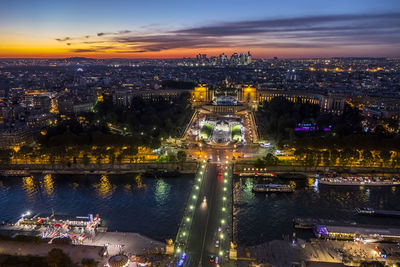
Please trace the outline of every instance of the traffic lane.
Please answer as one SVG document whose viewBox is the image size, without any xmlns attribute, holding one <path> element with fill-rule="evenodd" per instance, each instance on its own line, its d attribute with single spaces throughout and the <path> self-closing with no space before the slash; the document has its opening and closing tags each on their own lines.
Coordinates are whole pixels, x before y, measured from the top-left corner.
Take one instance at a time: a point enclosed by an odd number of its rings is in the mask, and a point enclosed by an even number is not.
<svg viewBox="0 0 400 267">
<path fill-rule="evenodd" d="M 190 231 L 189 240 L 187 250 L 190 260 L 188 266 L 198 266 L 201 256 L 204 244 L 204 238 L 206 234 L 206 230 L 208 222 L 210 206 L 212 206 L 212 200 L 207 196 L 212 195 L 214 186 L 212 176 L 214 175 L 216 166 L 213 164 L 207 164 L 205 171 L 204 179 L 200 190 L 199 197 L 197 204 Z M 205 195 L 207 198 L 206 205 L 202 202 Z"/>
<path fill-rule="evenodd" d="M 208 211 L 207 207 L 202 206 L 203 202 L 203 198 L 209 189 L 209 184 L 208 173 L 210 172 L 208 164 L 205 169 L 205 172 L 202 185 L 201 186 L 199 194 L 199 198 L 196 204 L 195 211 L 191 227 L 189 234 L 189 239 L 187 249 L 189 261 L 188 262 L 188 266 L 197 266 L 200 259 L 202 244 L 200 241 L 202 240 L 206 230 L 205 226 L 206 226 Z"/>
<path fill-rule="evenodd" d="M 205 238 L 205 242 L 203 256 L 202 261 L 204 266 L 215 266 L 215 263 L 210 263 L 210 256 L 214 256 L 214 259 L 218 254 L 218 248 L 214 245 L 218 237 L 218 229 L 220 225 L 221 205 L 222 198 L 221 200 L 222 192 L 222 177 L 218 179 L 218 173 L 216 170 L 214 178 L 213 176 L 214 182 L 213 203 L 210 209 L 209 220 Z M 223 174 L 222 164 L 221 166 L 221 174 Z"/>
<path fill-rule="evenodd" d="M 209 254 L 210 232 L 213 233 L 214 223 L 214 218 L 215 210 L 217 207 L 218 200 L 217 181 L 217 164 L 212 164 L 213 167 L 210 170 L 208 174 L 208 180 L 210 185 L 210 189 L 207 196 L 207 203 L 208 215 L 206 229 L 202 240 L 203 244 L 201 255 L 201 265 L 206 266 L 209 261 Z"/>
</svg>

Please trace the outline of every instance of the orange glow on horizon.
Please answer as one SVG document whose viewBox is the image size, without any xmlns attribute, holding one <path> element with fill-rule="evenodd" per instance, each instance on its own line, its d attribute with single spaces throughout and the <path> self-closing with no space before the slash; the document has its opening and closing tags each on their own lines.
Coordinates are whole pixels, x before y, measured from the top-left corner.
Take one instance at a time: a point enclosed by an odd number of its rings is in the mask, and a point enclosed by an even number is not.
<svg viewBox="0 0 400 267">
<path fill-rule="evenodd" d="M 222 48 L 179 48 L 152 52 L 134 53 L 124 52 L 130 49 L 123 44 L 117 43 L 109 43 L 110 48 L 106 48 L 101 51 L 92 52 L 84 51 L 88 49 L 101 50 L 101 46 L 95 46 L 88 44 L 77 44 L 72 41 L 71 45 L 51 39 L 31 36 L 27 37 L 17 36 L 2 36 L 0 39 L 0 58 L 41 58 L 45 59 L 52 58 L 84 57 L 100 59 L 119 58 L 147 58 L 151 59 L 162 58 L 178 58 L 187 57 L 194 58 L 198 53 L 207 54 L 208 57 L 213 56 L 217 56 L 223 53 L 229 57 L 234 53 L 246 53 L 250 50 L 254 58 L 271 58 L 275 56 L 282 58 L 330 57 L 335 56 L 356 56 L 360 53 L 357 48 L 344 47 L 340 47 L 333 51 L 327 48 L 274 48 L 246 47 L 242 46 Z M 85 52 L 73 52 L 78 49 L 82 50 Z"/>
</svg>

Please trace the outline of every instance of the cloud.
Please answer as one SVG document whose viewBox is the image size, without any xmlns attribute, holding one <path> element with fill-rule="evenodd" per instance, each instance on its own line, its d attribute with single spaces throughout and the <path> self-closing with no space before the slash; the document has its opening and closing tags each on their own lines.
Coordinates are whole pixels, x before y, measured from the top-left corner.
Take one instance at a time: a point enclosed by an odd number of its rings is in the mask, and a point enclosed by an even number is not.
<svg viewBox="0 0 400 267">
<path fill-rule="evenodd" d="M 178 33 L 213 36 L 244 35 L 259 33 L 266 33 L 298 31 L 322 31 L 351 30 L 364 30 L 371 27 L 376 28 L 383 26 L 386 27 L 399 27 L 400 19 L 400 13 L 388 13 L 390 14 L 338 15 L 316 16 L 277 19 L 271 19 L 244 21 L 232 22 L 224 22 L 208 25 L 178 30 L 173 32 Z"/>
<path fill-rule="evenodd" d="M 114 32 L 103 32 L 97 33 L 97 36 L 103 36 L 118 35 L 122 35 L 127 34 L 133 32 L 129 30 L 120 30 L 122 31 Z"/>
<path fill-rule="evenodd" d="M 109 45 L 111 46 L 94 46 L 87 48 L 74 48 L 69 50 L 70 52 L 81 53 L 86 53 L 91 52 L 89 53 L 100 52 L 106 52 L 108 50 L 117 48 L 114 46 Z"/>
<path fill-rule="evenodd" d="M 64 38 L 56 38 L 55 40 L 59 41 L 60 42 L 64 42 L 72 39 L 70 37 L 66 37 Z"/>
<path fill-rule="evenodd" d="M 98 32 L 97 37 L 90 41 L 81 40 L 81 44 L 88 45 L 102 44 L 103 46 L 84 48 L 73 50 L 80 52 L 106 52 L 110 49 L 117 53 L 133 53 L 156 52 L 175 49 L 233 48 L 237 47 L 258 48 L 279 48 L 283 49 L 306 48 L 341 48 L 349 46 L 373 46 L 377 47 L 388 46 L 400 46 L 400 13 L 380 14 L 330 15 L 324 16 L 310 16 L 287 18 L 251 20 L 224 22 L 218 22 L 211 24 L 194 27 L 188 27 L 177 30 L 156 29 L 153 24 L 147 27 L 143 26 L 144 32 L 125 30 L 113 32 Z M 71 40 L 67 38 L 55 40 L 62 41 Z"/>
<path fill-rule="evenodd" d="M 100 52 L 95 49 L 81 49 L 77 48 L 79 49 L 71 49 L 70 52 L 79 53 L 87 53 L 96 52 Z"/>
<path fill-rule="evenodd" d="M 114 51 L 117 53 L 144 53 L 149 51 L 143 50 L 122 50 L 120 51 Z"/>
<path fill-rule="evenodd" d="M 127 34 L 132 32 L 133 31 L 125 30 L 121 30 L 123 31 L 119 31 L 118 34 Z"/>
</svg>

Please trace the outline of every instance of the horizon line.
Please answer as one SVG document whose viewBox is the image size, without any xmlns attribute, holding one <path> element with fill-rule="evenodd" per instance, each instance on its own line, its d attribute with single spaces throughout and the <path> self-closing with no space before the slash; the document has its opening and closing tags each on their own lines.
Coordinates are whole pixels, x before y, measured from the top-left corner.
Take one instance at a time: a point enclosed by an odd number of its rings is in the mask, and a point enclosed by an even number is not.
<svg viewBox="0 0 400 267">
<path fill-rule="evenodd" d="M 108 58 L 90 57 L 81 56 L 59 57 L 1 57 L 0 55 L 0 60 L 9 59 L 7 60 L 18 59 L 39 59 L 54 60 L 67 59 L 80 58 L 84 59 L 103 60 L 119 59 L 134 60 L 142 60 L 146 59 L 148 60 L 167 59 L 171 60 L 184 59 L 196 59 L 196 57 L 142 57 L 138 58 L 134 57 L 112 57 Z M 332 56 L 310 57 L 285 57 L 274 56 L 270 57 L 253 57 L 252 59 L 256 60 L 269 59 L 274 59 L 275 57 L 279 59 L 329 59 L 344 58 L 342 59 L 349 58 L 360 58 L 383 59 L 400 59 L 400 56 L 378 56 L 380 57 L 372 56 Z M 217 56 L 210 56 L 206 58 L 219 57 Z"/>
</svg>

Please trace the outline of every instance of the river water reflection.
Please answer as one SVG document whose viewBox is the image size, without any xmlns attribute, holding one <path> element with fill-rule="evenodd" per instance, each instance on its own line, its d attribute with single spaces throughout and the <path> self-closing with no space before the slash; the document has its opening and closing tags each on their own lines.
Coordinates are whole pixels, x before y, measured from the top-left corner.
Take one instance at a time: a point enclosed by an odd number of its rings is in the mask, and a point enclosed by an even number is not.
<svg viewBox="0 0 400 267">
<path fill-rule="evenodd" d="M 296 187 L 295 193 L 252 193 L 254 178 L 242 178 L 234 183 L 234 194 L 237 201 L 234 205 L 234 214 L 235 218 L 234 233 L 239 244 L 248 245 L 253 245 L 275 239 L 282 239 L 283 236 L 291 236 L 294 230 L 292 226 L 292 219 L 295 217 L 307 217 L 329 219 L 345 222 L 353 222 L 363 224 L 386 225 L 395 225 L 400 227 L 400 219 L 363 216 L 356 215 L 353 210 L 357 207 L 370 207 L 378 209 L 385 209 L 400 210 L 400 187 L 373 187 L 341 186 L 343 187 L 318 185 L 315 179 L 309 178 L 305 180 L 298 180 L 286 181 Z M 304 238 L 313 236 L 310 232 L 296 230 L 297 235 Z"/>
<path fill-rule="evenodd" d="M 40 175 L 25 177 L 0 177 L 0 221 L 8 220 L 15 221 L 23 213 L 29 210 L 35 213 L 49 213 L 53 210 L 59 214 L 64 214 L 85 216 L 90 213 L 99 214 L 110 231 L 124 231 L 137 232 L 158 240 L 162 240 L 175 237 L 184 210 L 184 206 L 192 185 L 193 180 L 191 176 L 185 176 L 166 178 L 140 178 L 135 175 L 113 176 L 98 175 L 88 176 L 69 176 Z"/>
</svg>

